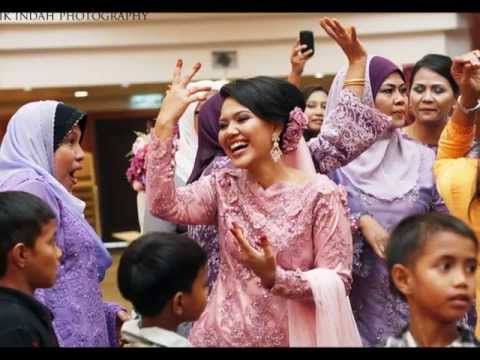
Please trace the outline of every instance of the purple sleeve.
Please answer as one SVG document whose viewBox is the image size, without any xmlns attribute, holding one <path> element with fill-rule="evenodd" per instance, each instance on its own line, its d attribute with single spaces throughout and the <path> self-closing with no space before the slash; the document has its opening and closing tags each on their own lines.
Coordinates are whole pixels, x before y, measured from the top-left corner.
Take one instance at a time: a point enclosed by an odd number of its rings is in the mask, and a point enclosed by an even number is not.
<svg viewBox="0 0 480 360">
<path fill-rule="evenodd" d="M 340 97 L 339 102 L 335 109 L 327 115 L 318 137 L 310 140 L 308 144 L 315 166 L 318 172 L 325 174 L 340 167 L 344 166 L 357 157 L 370 146 L 379 139 L 390 126 L 390 117 L 373 108 L 363 104 L 355 94 L 348 90 L 342 90 Z"/>
<path fill-rule="evenodd" d="M 432 191 L 433 192 L 432 197 L 432 201 L 431 210 L 437 212 L 445 214 L 449 214 L 449 211 L 444 201 L 438 192 L 436 186 L 435 186 Z"/>
<path fill-rule="evenodd" d="M 127 311 L 125 308 L 115 303 L 107 302 L 103 302 L 104 306 L 105 316 L 107 324 L 109 343 L 111 347 L 118 347 L 119 345 L 117 333 L 117 313 L 121 310 Z"/>
</svg>

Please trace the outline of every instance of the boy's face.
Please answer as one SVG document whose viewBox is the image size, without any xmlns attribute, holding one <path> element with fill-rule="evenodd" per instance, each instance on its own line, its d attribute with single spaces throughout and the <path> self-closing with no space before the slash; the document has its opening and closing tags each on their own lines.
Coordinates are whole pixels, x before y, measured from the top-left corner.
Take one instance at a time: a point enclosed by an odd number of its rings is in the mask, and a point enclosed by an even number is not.
<svg viewBox="0 0 480 360">
<path fill-rule="evenodd" d="M 462 318 L 472 305 L 475 292 L 475 273 L 477 265 L 477 248 L 472 240 L 450 232 L 438 232 L 426 241 L 409 272 L 410 281 L 407 287 L 408 292 L 407 296 L 410 305 L 416 307 L 418 311 L 424 312 L 428 316 L 436 319 L 441 322 L 452 322 Z"/>
<path fill-rule="evenodd" d="M 55 233 L 57 228 L 54 221 L 50 221 L 42 226 L 42 229 L 40 234 L 35 241 L 34 246 L 31 248 L 26 247 L 26 260 L 25 271 L 28 276 L 28 280 L 32 288 L 47 288 L 53 286 L 56 279 L 59 265 L 59 260 L 62 254 L 60 249 L 56 245 Z"/>
<path fill-rule="evenodd" d="M 192 291 L 189 293 L 184 293 L 184 317 L 186 321 L 194 321 L 198 319 L 204 310 L 207 302 L 208 292 L 208 276 L 207 266 L 205 265 L 200 269 L 194 282 L 192 286 Z"/>
</svg>

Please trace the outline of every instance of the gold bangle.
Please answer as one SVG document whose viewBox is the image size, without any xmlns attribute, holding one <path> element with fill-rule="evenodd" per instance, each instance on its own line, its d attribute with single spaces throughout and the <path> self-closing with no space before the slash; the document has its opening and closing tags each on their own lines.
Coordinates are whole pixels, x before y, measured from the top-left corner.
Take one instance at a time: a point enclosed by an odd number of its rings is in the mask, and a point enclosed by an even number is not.
<svg viewBox="0 0 480 360">
<path fill-rule="evenodd" d="M 344 81 L 349 82 L 365 82 L 365 78 L 356 78 L 352 79 L 347 79 Z"/>
<path fill-rule="evenodd" d="M 365 79 L 350 79 L 352 80 L 348 80 L 344 81 L 344 86 L 348 86 L 352 85 L 361 86 L 365 85 L 366 82 Z"/>
<path fill-rule="evenodd" d="M 364 86 L 365 84 L 365 82 L 345 82 L 344 84 L 344 88 L 346 86 Z"/>
</svg>

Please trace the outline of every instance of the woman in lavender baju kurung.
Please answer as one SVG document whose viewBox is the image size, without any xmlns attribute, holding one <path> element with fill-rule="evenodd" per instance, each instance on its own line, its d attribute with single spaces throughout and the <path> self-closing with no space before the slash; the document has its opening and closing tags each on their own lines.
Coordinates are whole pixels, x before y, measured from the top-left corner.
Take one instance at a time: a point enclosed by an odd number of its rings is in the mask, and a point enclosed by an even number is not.
<svg viewBox="0 0 480 360">
<path fill-rule="evenodd" d="M 83 130 L 86 118 L 85 114 L 55 101 L 40 101 L 27 104 L 21 107 L 10 120 L 0 150 L 0 191 L 14 190 L 32 193 L 48 203 L 57 216 L 57 226 L 56 239 L 57 245 L 62 251 L 58 278 L 52 288 L 36 290 L 35 297 L 49 308 L 54 316 L 53 326 L 61 347 L 105 347 L 117 345 L 116 322 L 117 313 L 122 309 L 119 305 L 103 302 L 99 285 L 112 261 L 102 242 L 83 216 L 84 203 L 72 195 L 54 176 L 54 145 L 73 129 L 76 124 Z M 73 146 L 68 143 L 63 146 Z"/>
<path fill-rule="evenodd" d="M 416 141 L 410 140 L 397 128 L 391 130 L 371 147 L 348 165 L 331 173 L 331 177 L 336 183 L 344 186 L 348 194 L 348 205 L 353 216 L 357 218 L 362 214 L 369 214 L 388 232 L 406 216 L 425 213 L 433 210 L 446 211 L 445 205 L 437 193 L 432 168 L 435 157 L 434 151 Z M 353 310 L 362 340 L 365 346 L 374 346 L 389 336 L 398 334 L 407 323 L 408 317 L 408 305 L 391 292 L 388 273 L 384 259 L 379 257 L 360 232 L 355 232 L 354 237 L 354 256 L 353 273 L 354 279 L 350 296 Z M 388 60 L 380 57 L 374 57 L 367 63 L 366 82 L 362 101 L 352 96 L 350 106 L 353 110 L 363 103 L 374 109 L 374 100 L 385 80 L 396 71 L 403 77 L 399 69 Z M 339 71 L 330 91 L 327 113 L 336 107 L 336 103 L 341 96 L 345 72 Z M 403 102 L 406 108 L 407 98 L 403 94 Z M 394 106 L 402 107 L 401 103 Z M 345 116 L 351 116 L 346 111 Z"/>
</svg>

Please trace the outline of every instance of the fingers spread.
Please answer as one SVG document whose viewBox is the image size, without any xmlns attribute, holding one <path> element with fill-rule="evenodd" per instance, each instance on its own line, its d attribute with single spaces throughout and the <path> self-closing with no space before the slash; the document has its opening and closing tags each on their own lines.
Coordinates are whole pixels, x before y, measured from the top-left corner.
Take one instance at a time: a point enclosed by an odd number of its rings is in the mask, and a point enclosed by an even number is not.
<svg viewBox="0 0 480 360">
<path fill-rule="evenodd" d="M 192 79 L 200 69 L 201 68 L 201 64 L 200 63 L 196 63 L 193 67 L 192 72 L 188 75 L 185 76 L 182 82 L 185 86 L 189 83 L 190 83 Z"/>
<path fill-rule="evenodd" d="M 323 22 L 322 27 L 329 36 L 336 41 L 338 41 L 337 35 L 335 31 L 326 23 L 324 23 Z"/>
<path fill-rule="evenodd" d="M 183 60 L 182 59 L 178 59 L 175 67 L 172 80 L 172 84 L 176 84 L 180 82 L 181 76 L 181 72 L 183 64 Z"/>
<path fill-rule="evenodd" d="M 357 40 L 357 35 L 355 27 L 352 26 L 351 29 L 351 33 L 352 41 L 356 42 Z"/>
</svg>

